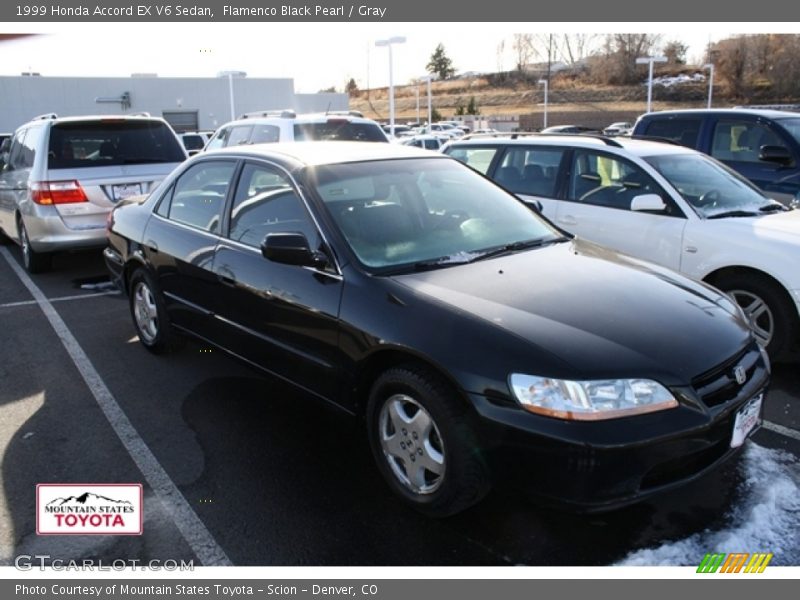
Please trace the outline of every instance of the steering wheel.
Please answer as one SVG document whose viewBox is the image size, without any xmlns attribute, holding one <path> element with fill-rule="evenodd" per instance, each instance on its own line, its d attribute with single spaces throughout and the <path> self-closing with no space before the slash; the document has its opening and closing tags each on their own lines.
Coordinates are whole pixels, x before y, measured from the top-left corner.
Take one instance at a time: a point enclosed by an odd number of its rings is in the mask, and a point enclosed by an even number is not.
<svg viewBox="0 0 800 600">
<path fill-rule="evenodd" d="M 715 189 L 710 189 L 704 193 L 699 197 L 697 202 L 699 206 L 714 206 L 721 197 L 719 190 Z"/>
</svg>

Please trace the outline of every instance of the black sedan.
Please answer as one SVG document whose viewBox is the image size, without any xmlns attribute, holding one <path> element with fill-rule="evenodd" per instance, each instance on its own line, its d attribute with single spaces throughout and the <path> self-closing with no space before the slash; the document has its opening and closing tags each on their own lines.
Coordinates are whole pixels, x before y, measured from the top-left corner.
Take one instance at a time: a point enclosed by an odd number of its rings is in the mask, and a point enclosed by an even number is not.
<svg viewBox="0 0 800 600">
<path fill-rule="evenodd" d="M 537 494 L 566 505 L 599 510 L 623 505 L 697 477 L 735 453 L 760 423 L 770 369 L 736 305 L 718 291 L 669 271 L 570 237 L 481 175 L 449 157 L 395 145 L 311 142 L 294 144 L 240 147 L 204 153 L 185 162 L 148 197 L 126 201 L 112 212 L 105 258 L 114 280 L 129 296 L 134 326 L 144 347 L 156 353 L 174 349 L 182 334 L 190 334 L 357 417 L 364 421 L 377 465 L 391 488 L 406 502 L 430 516 L 452 515 L 483 498 L 494 478 L 517 471 Z"/>
</svg>

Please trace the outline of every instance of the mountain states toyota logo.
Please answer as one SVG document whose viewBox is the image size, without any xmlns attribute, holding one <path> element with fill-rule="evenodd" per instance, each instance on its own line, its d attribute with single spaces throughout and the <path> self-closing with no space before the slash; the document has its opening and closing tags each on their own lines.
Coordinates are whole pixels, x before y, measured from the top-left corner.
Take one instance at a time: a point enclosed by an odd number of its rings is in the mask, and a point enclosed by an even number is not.
<svg viewBox="0 0 800 600">
<path fill-rule="evenodd" d="M 37 519 L 37 535 L 140 535 L 143 530 L 143 492 L 141 484 L 38 484 L 36 489 Z"/>
</svg>

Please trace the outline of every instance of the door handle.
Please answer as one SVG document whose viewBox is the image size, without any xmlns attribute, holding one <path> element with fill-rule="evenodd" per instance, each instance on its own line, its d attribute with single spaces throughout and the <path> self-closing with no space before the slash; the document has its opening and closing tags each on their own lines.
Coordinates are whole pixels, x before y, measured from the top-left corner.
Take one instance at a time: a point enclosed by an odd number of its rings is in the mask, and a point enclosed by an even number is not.
<svg viewBox="0 0 800 600">
<path fill-rule="evenodd" d="M 217 277 L 220 282 L 224 285 L 232 287 L 236 287 L 236 279 L 234 274 L 231 270 L 226 267 L 222 267 L 217 273 Z"/>
<path fill-rule="evenodd" d="M 565 216 L 558 218 L 558 222 L 565 225 L 577 225 L 578 223 L 577 219 L 574 216 L 570 215 L 565 215 Z"/>
</svg>

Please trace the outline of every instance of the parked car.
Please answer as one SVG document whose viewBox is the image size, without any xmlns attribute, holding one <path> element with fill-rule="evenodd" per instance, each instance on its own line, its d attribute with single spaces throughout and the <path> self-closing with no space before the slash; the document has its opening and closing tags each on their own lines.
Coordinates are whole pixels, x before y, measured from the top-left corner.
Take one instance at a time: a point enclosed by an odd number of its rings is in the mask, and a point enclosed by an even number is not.
<svg viewBox="0 0 800 600">
<path fill-rule="evenodd" d="M 384 133 L 391 138 L 403 138 L 414 135 L 414 131 L 410 126 L 397 124 L 394 127 L 394 133 L 392 133 L 392 129 L 391 125 L 387 124 L 382 126 Z"/>
<path fill-rule="evenodd" d="M 323 114 L 314 114 L 298 115 L 292 111 L 263 111 L 244 115 L 239 119 L 221 126 L 206 146 L 207 150 L 246 144 L 270 143 L 296 141 L 318 141 L 322 140 L 347 141 L 388 142 L 388 138 L 377 122 L 349 112 L 331 112 Z"/>
<path fill-rule="evenodd" d="M 734 109 L 706 109 L 654 112 L 642 116 L 637 120 L 633 134 L 670 140 L 708 154 L 740 173 L 764 191 L 766 195 L 788 205 L 795 201 L 800 201 L 800 113 L 774 110 L 738 108 Z"/>
<path fill-rule="evenodd" d="M 206 144 L 210 139 L 214 132 L 184 132 L 179 134 L 179 138 L 190 157 L 191 156 L 202 151 Z"/>
<path fill-rule="evenodd" d="M 610 136 L 627 135 L 631 135 L 633 128 L 633 124 L 629 122 L 616 122 L 603 129 L 603 134 Z"/>
<path fill-rule="evenodd" d="M 420 134 L 402 138 L 399 142 L 400 144 L 431 150 L 438 151 L 445 142 L 440 138 L 436 136 L 427 134 Z"/>
<path fill-rule="evenodd" d="M 531 136 L 517 139 L 479 139 L 448 144 L 442 151 L 473 166 L 525 200 L 541 204 L 544 215 L 571 233 L 633 256 L 657 263 L 713 285 L 730 294 L 746 313 L 757 337 L 774 358 L 784 355 L 797 341 L 800 306 L 800 274 L 796 259 L 800 250 L 800 211 L 792 211 L 767 197 L 743 177 L 708 156 L 678 145 L 622 138 Z"/>
<path fill-rule="evenodd" d="M 570 134 L 601 133 L 596 129 L 586 126 L 572 125 L 559 125 L 557 126 L 553 126 L 542 129 L 540 133 L 554 134 L 552 133 Z"/>
<path fill-rule="evenodd" d="M 53 113 L 28 122 L 16 130 L 0 175 L 0 236 L 18 243 L 22 246 L 24 267 L 33 274 L 50 268 L 52 251 L 105 247 L 105 227 L 107 215 L 116 203 L 130 196 L 147 193 L 188 156 L 171 127 L 163 119 L 146 116 L 91 116 L 59 118 Z"/>
<path fill-rule="evenodd" d="M 397 497 L 430 516 L 450 515 L 478 501 L 489 489 L 492 476 L 517 467 L 536 492 L 570 505 L 604 509 L 630 503 L 697 477 L 736 452 L 759 423 L 769 373 L 768 362 L 735 304 L 718 291 L 665 269 L 565 235 L 515 197 L 451 157 L 394 144 L 310 143 L 238 147 L 202 153 L 190 159 L 147 198 L 131 199 L 113 211 L 105 257 L 113 280 L 128 294 L 133 323 L 142 346 L 156 353 L 175 348 L 178 332 L 192 334 L 348 413 L 364 422 L 377 467 Z"/>
</svg>

